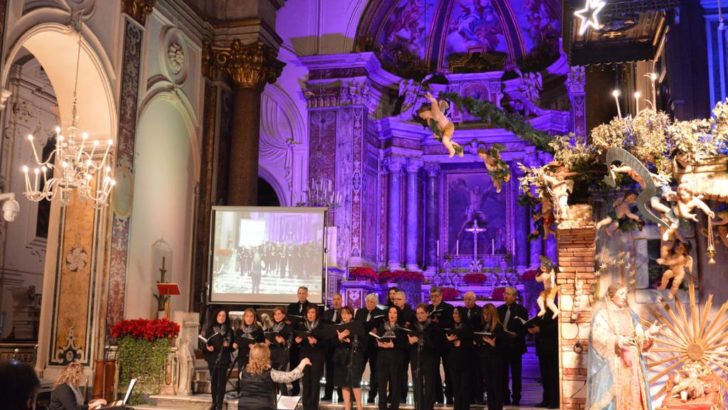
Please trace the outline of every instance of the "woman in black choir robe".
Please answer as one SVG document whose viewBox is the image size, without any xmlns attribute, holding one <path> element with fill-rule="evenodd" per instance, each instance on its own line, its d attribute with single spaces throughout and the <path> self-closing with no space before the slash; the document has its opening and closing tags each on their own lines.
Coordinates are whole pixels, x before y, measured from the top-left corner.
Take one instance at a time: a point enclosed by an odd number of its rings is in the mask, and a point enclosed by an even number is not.
<svg viewBox="0 0 728 410">
<path fill-rule="evenodd" d="M 264 333 L 261 327 L 257 324 L 256 317 L 256 311 L 252 308 L 246 308 L 243 313 L 243 320 L 241 325 L 235 332 L 235 337 L 233 347 L 238 352 L 237 359 L 237 364 L 240 376 L 248 361 L 250 345 L 252 344 L 264 342 Z"/>
<path fill-rule="evenodd" d="M 473 332 L 466 318 L 463 307 L 456 307 L 452 313 L 452 328 L 445 330 L 446 334 L 446 338 L 449 343 L 448 350 L 448 363 L 453 385 L 454 406 L 453 410 L 466 410 L 470 408 L 470 369 L 472 357 L 474 352 L 473 343 Z"/>
<path fill-rule="evenodd" d="M 493 304 L 487 303 L 481 311 L 483 328 L 476 335 L 475 341 L 478 348 L 478 353 L 483 380 L 486 386 L 487 404 L 489 410 L 502 410 L 504 405 L 504 386 L 506 382 L 503 369 L 504 344 L 506 341 L 506 335 L 500 322 L 497 310 Z"/>
<path fill-rule="evenodd" d="M 365 346 L 364 329 L 363 325 L 359 322 L 352 321 L 354 313 L 352 308 L 346 306 L 341 309 L 341 324 L 335 326 L 337 337 L 335 341 L 334 366 L 334 385 L 342 390 L 345 410 L 352 410 L 351 397 L 352 391 L 356 401 L 357 409 L 362 410 L 363 406 L 360 387 L 363 370 L 363 350 Z"/>
<path fill-rule="evenodd" d="M 269 347 L 271 355 L 271 368 L 280 371 L 285 371 L 289 363 L 289 352 L 292 341 L 292 333 L 291 328 L 286 324 L 285 308 L 278 306 L 273 309 L 273 322 L 271 326 L 265 330 L 266 341 L 265 342 Z M 285 384 L 279 384 L 278 389 L 283 395 L 287 395 L 287 389 Z"/>
<path fill-rule="evenodd" d="M 203 335 L 207 341 L 205 345 L 205 359 L 208 365 L 209 371 L 211 376 L 212 410 L 221 410 L 223 406 L 228 370 L 231 364 L 231 356 L 233 340 L 233 334 L 230 328 L 227 313 L 224 309 L 217 309 L 214 314 L 214 323 L 206 329 Z"/>
<path fill-rule="evenodd" d="M 419 304 L 415 311 L 416 320 L 409 328 L 413 331 L 407 335 L 410 348 L 410 356 L 412 367 L 412 373 L 414 388 L 415 410 L 429 410 L 433 408 L 435 403 L 435 378 L 439 370 L 439 355 L 444 337 L 441 327 L 430 321 L 426 304 Z"/>
<path fill-rule="evenodd" d="M 387 309 L 387 319 L 376 330 L 376 334 L 387 339 L 381 340 L 377 340 L 378 353 L 377 354 L 378 389 L 379 399 L 378 404 L 379 410 L 387 410 L 387 399 L 390 403 L 389 409 L 396 410 L 399 408 L 400 398 L 402 357 L 406 354 L 407 341 L 402 331 L 398 331 L 398 308 L 392 306 Z"/>
<path fill-rule="evenodd" d="M 311 362 L 311 366 L 304 369 L 302 399 L 304 410 L 318 410 L 319 406 L 320 392 L 320 381 L 323 374 L 326 345 L 323 329 L 323 325 L 319 321 L 317 305 L 308 305 L 305 310 L 305 316 L 303 321 L 299 325 L 294 340 L 296 344 L 300 346 L 300 358 L 308 358 Z"/>
</svg>

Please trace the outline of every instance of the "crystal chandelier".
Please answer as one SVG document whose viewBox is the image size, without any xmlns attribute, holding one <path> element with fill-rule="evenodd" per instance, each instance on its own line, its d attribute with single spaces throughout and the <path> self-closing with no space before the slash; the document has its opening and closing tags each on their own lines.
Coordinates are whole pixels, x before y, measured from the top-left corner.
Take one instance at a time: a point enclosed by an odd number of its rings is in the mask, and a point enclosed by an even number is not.
<svg viewBox="0 0 728 410">
<path fill-rule="evenodd" d="M 110 138 L 103 147 L 99 140 L 89 141 L 88 133 L 80 131 L 77 125 L 77 93 L 81 43 L 81 35 L 79 31 L 78 48 L 72 106 L 72 123 L 63 134 L 61 127 L 56 127 L 55 148 L 46 159 L 39 156 L 34 141 L 32 133 L 26 137 L 32 148 L 35 164 L 33 168 L 24 165 L 21 169 L 25 176 L 26 190 L 24 194 L 27 199 L 37 202 L 44 200 L 59 201 L 63 207 L 67 205 L 71 197 L 71 192 L 75 190 L 81 198 L 91 201 L 96 209 L 107 206 L 110 193 L 116 182 L 111 176 L 111 168 L 107 163 L 113 142 Z"/>
</svg>

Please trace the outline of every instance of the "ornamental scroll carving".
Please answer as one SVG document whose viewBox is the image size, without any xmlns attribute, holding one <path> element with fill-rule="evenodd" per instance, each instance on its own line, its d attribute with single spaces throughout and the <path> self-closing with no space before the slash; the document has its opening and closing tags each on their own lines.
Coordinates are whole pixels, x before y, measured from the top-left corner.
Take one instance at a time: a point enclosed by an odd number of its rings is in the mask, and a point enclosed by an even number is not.
<svg viewBox="0 0 728 410">
<path fill-rule="evenodd" d="M 285 64 L 277 60 L 274 50 L 258 42 L 244 45 L 236 38 L 229 47 L 213 47 L 208 51 L 207 60 L 209 74 L 213 77 L 222 74 L 227 74 L 237 88 L 251 88 L 262 89 L 266 83 L 273 83 L 280 75 Z"/>
</svg>

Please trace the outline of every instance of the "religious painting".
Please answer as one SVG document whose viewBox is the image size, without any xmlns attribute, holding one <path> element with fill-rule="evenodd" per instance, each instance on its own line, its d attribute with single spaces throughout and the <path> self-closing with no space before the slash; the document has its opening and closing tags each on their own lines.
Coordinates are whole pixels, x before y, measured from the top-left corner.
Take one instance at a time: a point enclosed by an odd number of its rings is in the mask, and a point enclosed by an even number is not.
<svg viewBox="0 0 728 410">
<path fill-rule="evenodd" d="M 445 205 L 444 216 L 441 220 L 445 223 L 446 241 L 443 253 L 451 255 L 496 255 L 508 253 L 508 222 L 506 208 L 506 192 L 498 195 L 486 171 L 468 171 L 446 173 L 444 177 L 444 199 Z"/>
</svg>

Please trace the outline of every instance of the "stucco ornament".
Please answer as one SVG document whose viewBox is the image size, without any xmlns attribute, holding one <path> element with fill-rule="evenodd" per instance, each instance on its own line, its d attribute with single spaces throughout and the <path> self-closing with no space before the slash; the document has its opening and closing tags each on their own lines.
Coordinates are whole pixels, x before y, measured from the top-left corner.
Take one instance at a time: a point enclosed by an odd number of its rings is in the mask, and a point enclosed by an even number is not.
<svg viewBox="0 0 728 410">
<path fill-rule="evenodd" d="M 184 66 L 185 58 L 184 52 L 182 47 L 178 42 L 173 42 L 168 45 L 167 55 L 168 63 L 170 68 L 174 74 L 179 74 Z"/>
<path fill-rule="evenodd" d="M 82 247 L 77 246 L 72 248 L 68 255 L 66 256 L 66 260 L 68 267 L 71 271 L 76 272 L 84 269 L 87 263 L 88 259 L 88 255 Z"/>
</svg>

